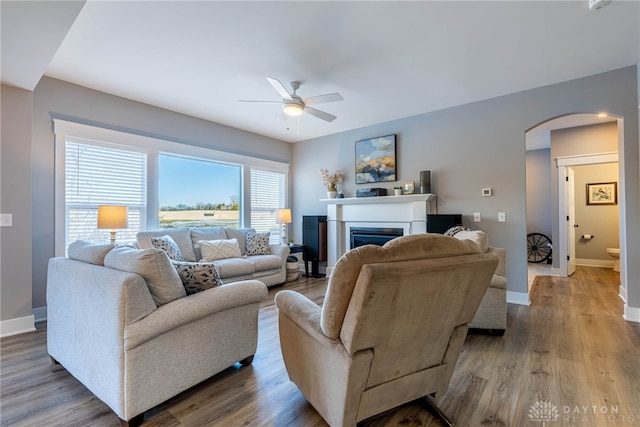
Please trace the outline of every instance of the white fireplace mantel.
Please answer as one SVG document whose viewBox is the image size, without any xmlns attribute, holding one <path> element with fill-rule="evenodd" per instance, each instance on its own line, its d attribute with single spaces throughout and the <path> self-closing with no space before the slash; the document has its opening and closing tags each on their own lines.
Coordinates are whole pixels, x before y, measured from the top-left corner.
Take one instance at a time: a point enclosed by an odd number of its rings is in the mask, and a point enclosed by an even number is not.
<svg viewBox="0 0 640 427">
<path fill-rule="evenodd" d="M 428 213 L 436 213 L 436 194 L 420 194 L 393 196 L 325 199 L 320 200 L 327 203 L 327 275 L 340 257 L 350 249 L 350 227 L 359 227 L 403 228 L 403 235 L 426 233 L 426 217 Z"/>
</svg>

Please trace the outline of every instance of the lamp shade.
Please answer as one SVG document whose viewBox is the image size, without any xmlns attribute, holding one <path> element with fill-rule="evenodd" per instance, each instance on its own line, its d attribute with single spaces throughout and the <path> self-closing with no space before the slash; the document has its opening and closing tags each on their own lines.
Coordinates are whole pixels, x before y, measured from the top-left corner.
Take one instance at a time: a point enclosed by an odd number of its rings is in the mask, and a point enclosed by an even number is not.
<svg viewBox="0 0 640 427">
<path fill-rule="evenodd" d="M 276 223 L 281 224 L 287 224 L 292 222 L 291 214 L 291 210 L 289 209 L 277 209 L 276 212 Z"/>
<path fill-rule="evenodd" d="M 98 220 L 97 229 L 120 229 L 128 227 L 128 210 L 127 206 L 102 205 L 98 207 Z"/>
</svg>

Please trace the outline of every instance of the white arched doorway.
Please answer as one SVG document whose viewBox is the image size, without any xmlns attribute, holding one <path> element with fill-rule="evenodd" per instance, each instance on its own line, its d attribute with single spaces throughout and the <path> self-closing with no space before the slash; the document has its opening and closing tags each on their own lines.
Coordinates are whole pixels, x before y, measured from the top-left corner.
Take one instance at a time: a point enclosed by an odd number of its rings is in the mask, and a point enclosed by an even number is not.
<svg viewBox="0 0 640 427">
<path fill-rule="evenodd" d="M 623 119 L 600 114 L 571 114 L 554 118 L 539 124 L 527 131 L 525 139 L 528 159 L 531 153 L 537 150 L 548 150 L 548 167 L 544 172 L 549 174 L 548 188 L 549 198 L 545 208 L 550 212 L 547 219 L 551 224 L 546 226 L 545 232 L 551 230 L 549 235 L 553 243 L 553 265 L 548 268 L 544 274 L 567 276 L 570 264 L 567 260 L 570 249 L 569 231 L 567 225 L 567 214 L 565 200 L 566 196 L 564 183 L 567 175 L 567 169 L 574 165 L 581 165 L 618 162 L 618 151 L 623 145 Z M 574 155 L 551 158 L 551 131 L 591 125 L 606 122 L 615 122 L 617 126 L 617 145 L 601 152 L 574 153 Z M 624 175 L 621 168 L 618 173 L 618 179 L 620 191 L 619 210 L 620 221 L 619 232 L 620 248 L 624 248 L 626 232 L 624 216 Z M 527 159 L 527 223 L 529 232 L 530 215 L 532 211 L 529 187 L 530 164 Z M 627 279 L 622 267 L 620 274 L 620 295 L 626 302 L 627 288 Z M 625 251 L 621 249 L 621 266 L 626 264 L 626 260 L 622 260 L 626 256 Z M 533 281 L 529 280 L 529 293 Z M 536 226 L 545 228 L 544 224 Z"/>
</svg>

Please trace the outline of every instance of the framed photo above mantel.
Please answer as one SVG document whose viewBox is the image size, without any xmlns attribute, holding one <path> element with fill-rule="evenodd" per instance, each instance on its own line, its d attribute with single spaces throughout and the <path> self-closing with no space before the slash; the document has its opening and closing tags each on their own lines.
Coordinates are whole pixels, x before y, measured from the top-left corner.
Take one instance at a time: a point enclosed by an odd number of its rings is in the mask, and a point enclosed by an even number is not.
<svg viewBox="0 0 640 427">
<path fill-rule="evenodd" d="M 587 205 L 617 205 L 617 182 L 608 182 L 606 183 L 590 183 L 586 184 Z"/>
<path fill-rule="evenodd" d="M 384 136 L 355 142 L 355 166 L 356 184 L 370 183 L 388 181 L 396 181 L 396 134 Z"/>
</svg>

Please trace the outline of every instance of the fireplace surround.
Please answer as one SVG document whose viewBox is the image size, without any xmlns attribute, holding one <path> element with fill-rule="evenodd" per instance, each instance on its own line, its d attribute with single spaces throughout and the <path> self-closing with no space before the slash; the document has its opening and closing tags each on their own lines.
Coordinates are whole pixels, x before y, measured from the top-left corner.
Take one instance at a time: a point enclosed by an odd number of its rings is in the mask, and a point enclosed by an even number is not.
<svg viewBox="0 0 640 427">
<path fill-rule="evenodd" d="M 350 232 L 352 228 L 373 228 L 396 229 L 402 230 L 402 235 L 420 234 L 426 232 L 426 226 L 427 214 L 436 213 L 436 195 L 429 193 L 398 196 L 390 196 L 332 199 L 323 199 L 322 201 L 327 204 L 327 258 L 326 271 L 328 275 L 338 259 L 346 252 L 352 248 Z"/>
</svg>

